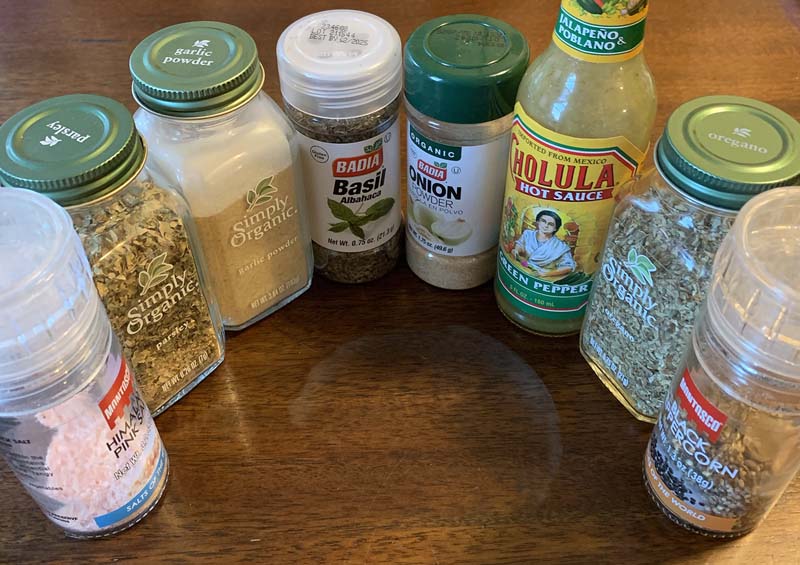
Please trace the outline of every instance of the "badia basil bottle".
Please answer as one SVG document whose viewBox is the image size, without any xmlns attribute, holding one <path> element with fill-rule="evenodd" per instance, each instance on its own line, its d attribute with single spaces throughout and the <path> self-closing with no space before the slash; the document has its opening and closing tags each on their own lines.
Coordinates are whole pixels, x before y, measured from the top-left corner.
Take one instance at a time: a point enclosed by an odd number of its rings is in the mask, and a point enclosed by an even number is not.
<svg viewBox="0 0 800 565">
<path fill-rule="evenodd" d="M 528 331 L 545 335 L 566 335 L 579 331 L 620 185 L 632 177 L 645 157 L 655 116 L 656 102 L 654 82 L 642 54 L 647 0 L 563 0 L 550 47 L 532 63 L 523 78 L 517 96 L 503 206 L 495 292 L 499 308 L 509 320 Z"/>
</svg>

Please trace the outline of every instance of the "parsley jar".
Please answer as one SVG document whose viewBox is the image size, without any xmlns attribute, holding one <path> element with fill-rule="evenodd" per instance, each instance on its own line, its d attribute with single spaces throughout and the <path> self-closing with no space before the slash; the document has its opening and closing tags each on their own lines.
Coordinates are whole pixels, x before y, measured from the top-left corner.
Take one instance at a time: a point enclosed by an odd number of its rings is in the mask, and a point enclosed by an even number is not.
<svg viewBox="0 0 800 565">
<path fill-rule="evenodd" d="M 222 362 L 224 354 L 224 333 L 218 308 L 207 288 L 207 274 L 185 198 L 162 179 L 157 182 L 145 166 L 148 151 L 135 127 L 130 112 L 119 102 L 96 95 L 69 95 L 41 101 L 10 117 L 0 129 L 0 183 L 41 192 L 68 210 L 88 256 L 96 286 L 151 411 L 156 416 L 184 396 Z"/>
<path fill-rule="evenodd" d="M 402 222 L 400 192 L 400 141 L 399 117 L 402 74 L 400 36 L 388 22 L 371 14 L 353 10 L 330 10 L 306 16 L 290 25 L 281 35 L 277 45 L 278 66 L 282 93 L 287 114 L 297 130 L 310 213 L 316 272 L 335 282 L 360 283 L 377 279 L 393 269 L 399 257 L 402 237 Z"/>
<path fill-rule="evenodd" d="M 709 96 L 686 102 L 671 114 L 655 152 L 655 168 L 623 189 L 630 192 L 615 209 L 580 338 L 580 350 L 602 382 L 637 419 L 653 423 L 682 358 L 697 311 L 705 297 L 715 253 L 733 223 L 739 209 L 752 197 L 771 188 L 794 183 L 800 176 L 800 124 L 780 110 L 762 102 L 734 96 Z"/>
<path fill-rule="evenodd" d="M 462 14 L 433 19 L 419 26 L 408 39 L 404 54 L 406 112 L 408 119 L 407 142 L 407 206 L 406 259 L 411 270 L 426 283 L 445 289 L 468 289 L 489 281 L 495 274 L 502 202 L 515 98 L 529 59 L 529 48 L 524 36 L 510 24 L 485 16 Z"/>
<path fill-rule="evenodd" d="M 146 168 L 155 176 L 177 187 L 188 201 L 208 268 L 210 287 L 218 303 L 226 330 L 241 330 L 283 307 L 311 287 L 313 260 L 298 158 L 296 132 L 273 100 L 262 91 L 264 73 L 253 38 L 241 29 L 225 23 L 201 21 L 174 25 L 155 32 L 139 43 L 130 56 L 133 95 L 140 106 L 133 117 L 151 152 Z"/>
</svg>

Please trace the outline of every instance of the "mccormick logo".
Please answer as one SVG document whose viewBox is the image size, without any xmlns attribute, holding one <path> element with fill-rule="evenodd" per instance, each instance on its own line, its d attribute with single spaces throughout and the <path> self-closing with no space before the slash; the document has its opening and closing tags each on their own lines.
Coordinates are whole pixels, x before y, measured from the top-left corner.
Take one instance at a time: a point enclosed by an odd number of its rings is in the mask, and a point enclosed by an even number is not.
<svg viewBox="0 0 800 565">
<path fill-rule="evenodd" d="M 101 400 L 98 404 L 110 429 L 114 430 L 116 419 L 123 416 L 126 406 L 130 403 L 133 390 L 133 378 L 125 360 L 121 357 L 121 365 L 117 376 L 109 391 Z"/>
<path fill-rule="evenodd" d="M 722 428 L 727 420 L 727 416 L 707 400 L 695 386 L 688 370 L 684 370 L 683 376 L 678 388 L 678 397 L 682 408 L 686 410 L 688 419 L 695 422 L 700 430 L 704 430 L 711 441 L 715 443 L 718 439 Z"/>
<path fill-rule="evenodd" d="M 383 139 L 377 139 L 374 144 L 363 147 L 365 154 L 352 157 L 347 157 L 335 159 L 332 163 L 332 171 L 334 177 L 354 177 L 367 175 L 380 169 L 383 165 Z"/>
<path fill-rule="evenodd" d="M 417 169 L 423 174 L 436 180 L 443 181 L 447 178 L 447 162 L 434 162 L 434 164 L 430 164 L 422 160 L 417 160 Z"/>
</svg>

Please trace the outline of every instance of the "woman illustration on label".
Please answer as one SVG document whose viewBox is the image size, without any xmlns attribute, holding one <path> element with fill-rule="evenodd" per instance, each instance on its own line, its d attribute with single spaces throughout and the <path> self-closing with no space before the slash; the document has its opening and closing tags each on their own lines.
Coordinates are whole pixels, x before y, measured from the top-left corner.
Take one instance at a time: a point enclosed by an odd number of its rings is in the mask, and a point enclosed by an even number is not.
<svg viewBox="0 0 800 565">
<path fill-rule="evenodd" d="M 554 210 L 540 210 L 535 217 L 535 228 L 528 217 L 530 211 L 526 212 L 523 224 L 524 231 L 517 241 L 513 250 L 514 258 L 521 262 L 522 266 L 530 268 L 540 277 L 557 277 L 569 274 L 576 269 L 576 263 L 572 256 L 569 245 L 555 236 L 562 224 L 562 219 Z"/>
</svg>

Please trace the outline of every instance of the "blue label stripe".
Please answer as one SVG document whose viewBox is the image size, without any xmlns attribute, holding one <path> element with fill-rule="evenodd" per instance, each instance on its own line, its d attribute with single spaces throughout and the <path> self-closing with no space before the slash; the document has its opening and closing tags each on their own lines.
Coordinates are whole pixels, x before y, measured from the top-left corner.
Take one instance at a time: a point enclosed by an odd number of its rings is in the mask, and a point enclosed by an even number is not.
<svg viewBox="0 0 800 565">
<path fill-rule="evenodd" d="M 145 501 L 149 499 L 160 483 L 165 470 L 165 465 L 166 453 L 162 443 L 158 461 L 154 472 L 150 480 L 135 497 L 119 508 L 109 513 L 99 516 L 94 519 L 98 527 L 105 528 L 123 520 L 127 517 L 139 511 L 142 507 Z"/>
</svg>

